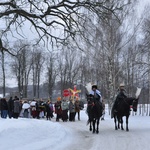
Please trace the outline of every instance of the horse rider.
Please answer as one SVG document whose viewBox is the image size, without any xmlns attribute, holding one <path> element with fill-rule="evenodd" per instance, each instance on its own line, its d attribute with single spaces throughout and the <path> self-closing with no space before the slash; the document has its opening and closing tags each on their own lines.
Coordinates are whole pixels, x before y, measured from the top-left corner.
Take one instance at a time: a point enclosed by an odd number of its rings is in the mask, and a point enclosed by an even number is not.
<svg viewBox="0 0 150 150">
<path fill-rule="evenodd" d="M 126 94 L 124 93 L 126 92 L 125 89 L 125 85 L 122 83 L 121 83 L 118 90 L 119 92 L 114 103 L 113 108 L 114 112 L 117 112 L 117 107 L 119 103 L 119 101 L 124 100 L 122 99 L 127 98 Z"/>
<path fill-rule="evenodd" d="M 101 92 L 97 89 L 97 85 L 93 85 L 92 88 L 91 93 L 90 91 L 90 95 L 93 95 L 95 100 L 99 101 L 101 105 L 102 103 L 102 99 Z"/>
<path fill-rule="evenodd" d="M 97 89 L 97 85 L 92 85 L 92 87 L 90 93 L 89 94 L 91 98 L 91 95 L 94 99 L 94 101 L 95 99 L 102 108 L 102 99 L 101 92 Z M 87 113 L 89 113 L 89 107 L 87 107 Z M 88 125 L 89 121 L 88 119 L 87 123 Z M 94 103 L 93 101 L 93 105 L 94 107 Z M 101 113 L 102 113 L 102 112 L 101 111 Z"/>
</svg>

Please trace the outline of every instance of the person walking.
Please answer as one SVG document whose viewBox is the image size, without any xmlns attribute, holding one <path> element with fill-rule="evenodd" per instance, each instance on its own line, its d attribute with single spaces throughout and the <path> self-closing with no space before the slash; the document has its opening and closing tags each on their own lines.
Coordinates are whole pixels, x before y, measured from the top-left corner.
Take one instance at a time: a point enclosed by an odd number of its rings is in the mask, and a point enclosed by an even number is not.
<svg viewBox="0 0 150 150">
<path fill-rule="evenodd" d="M 58 96 L 57 101 L 54 106 L 55 108 L 56 117 L 56 121 L 60 121 L 58 120 L 62 118 L 62 114 L 61 101 L 61 97 L 59 97 Z"/>
<path fill-rule="evenodd" d="M 51 120 L 52 116 L 52 111 L 50 105 L 50 101 L 47 101 L 46 105 L 45 106 L 46 116 L 47 120 Z"/>
<path fill-rule="evenodd" d="M 14 106 L 13 113 L 14 111 L 13 115 L 13 118 L 18 119 L 20 113 L 21 107 L 20 109 L 20 104 L 19 99 L 16 95 L 13 101 L 14 101 Z"/>
<path fill-rule="evenodd" d="M 63 122 L 67 122 L 68 120 L 68 113 L 69 105 L 66 99 L 64 97 L 61 104 L 62 112 L 62 118 Z"/>
<path fill-rule="evenodd" d="M 30 114 L 30 104 L 26 101 L 25 100 L 22 106 L 23 112 L 23 117 L 25 118 L 29 118 Z"/>
<path fill-rule="evenodd" d="M 31 115 L 34 119 L 35 118 L 37 117 L 37 113 L 36 104 L 37 102 L 33 99 L 30 104 L 30 107 Z"/>
<path fill-rule="evenodd" d="M 13 112 L 14 106 L 14 102 L 11 96 L 10 99 L 8 101 L 8 115 L 10 119 L 13 117 Z"/>
<path fill-rule="evenodd" d="M 75 117 L 77 113 L 78 120 L 80 121 L 80 102 L 78 97 L 76 97 L 75 104 Z"/>
<path fill-rule="evenodd" d="M 8 106 L 7 102 L 5 98 L 2 98 L 1 101 L 1 117 L 6 119 L 8 114 Z"/>
<path fill-rule="evenodd" d="M 71 99 L 69 103 L 69 121 L 75 121 L 75 103 L 73 99 Z"/>
<path fill-rule="evenodd" d="M 50 100 L 49 106 L 51 110 L 51 115 L 50 113 L 51 116 L 49 117 L 53 118 L 55 116 L 53 115 L 54 109 L 53 104 Z"/>
</svg>

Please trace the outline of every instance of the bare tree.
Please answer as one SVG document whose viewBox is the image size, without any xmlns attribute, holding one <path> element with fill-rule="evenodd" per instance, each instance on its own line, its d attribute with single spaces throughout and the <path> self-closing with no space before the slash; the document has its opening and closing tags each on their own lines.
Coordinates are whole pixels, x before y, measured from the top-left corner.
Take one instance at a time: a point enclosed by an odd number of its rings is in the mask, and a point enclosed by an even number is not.
<svg viewBox="0 0 150 150">
<path fill-rule="evenodd" d="M 49 40 L 54 44 L 53 42 L 62 42 L 67 38 L 70 36 L 73 37 L 75 36 L 77 32 L 80 32 L 80 27 L 83 25 L 76 19 L 80 18 L 84 19 L 83 14 L 83 9 L 90 11 L 96 15 L 103 18 L 104 14 L 106 16 L 109 11 L 113 13 L 115 16 L 115 10 L 119 10 L 119 8 L 123 6 L 119 5 L 115 5 L 121 2 L 115 1 L 117 2 L 111 6 L 113 7 L 107 7 L 106 3 L 108 2 L 104 0 L 85 0 L 81 1 L 77 0 L 74 1 L 70 0 L 51 0 L 53 1 L 45 0 L 44 1 L 38 0 L 34 1 L 28 0 L 5 0 L 7 1 L 0 2 L 0 8 L 1 12 L 0 15 L 1 22 L 2 22 L 6 25 L 2 31 L 0 37 L 0 43 L 1 41 L 0 47 L 4 50 L 9 51 L 9 49 L 7 49 L 2 45 L 3 41 L 7 41 L 8 40 L 8 36 L 12 35 L 12 38 L 17 36 L 16 35 L 20 36 L 20 38 L 22 38 L 26 37 L 26 31 L 22 30 L 24 29 L 27 23 L 32 32 L 31 33 L 37 32 L 36 33 L 39 37 L 38 42 L 42 40 L 44 41 Z M 63 34 L 67 32 L 69 34 Z"/>
<path fill-rule="evenodd" d="M 32 59 L 31 63 L 32 61 L 31 67 L 32 65 L 31 69 L 32 67 L 32 73 L 33 79 L 32 77 L 33 85 L 33 97 L 35 97 L 39 98 L 40 94 L 40 80 L 43 66 L 44 62 L 44 58 L 42 50 L 42 48 L 39 48 L 36 46 L 33 51 L 32 54 Z"/>
<path fill-rule="evenodd" d="M 30 61 L 31 59 L 29 51 L 30 51 L 30 48 L 28 43 L 24 43 L 21 41 L 17 41 L 17 42 L 14 46 L 17 50 L 18 52 L 16 56 L 15 55 L 15 59 L 11 66 L 12 66 L 12 70 L 13 72 L 16 76 L 18 83 L 18 90 L 21 98 L 23 95 L 23 97 L 27 97 L 27 92 L 29 77 L 31 69 L 31 65 Z M 22 48 L 20 50 L 20 47 L 24 47 Z"/>
<path fill-rule="evenodd" d="M 6 80 L 5 77 L 5 61 L 4 57 L 5 59 L 4 55 L 4 51 L 2 50 L 1 52 L 2 56 L 1 54 L 2 58 L 2 69 L 3 83 L 3 96 L 4 98 L 6 93 L 5 80 Z"/>
<path fill-rule="evenodd" d="M 143 105 L 141 106 L 144 106 L 143 109 L 145 109 L 145 103 L 146 104 L 147 104 L 146 116 L 147 115 L 149 115 L 150 117 L 150 109 L 149 105 L 150 101 L 150 49 L 149 51 L 150 47 L 150 23 L 149 14 L 147 13 L 149 9 L 150 6 L 149 6 L 147 7 L 146 7 L 144 12 L 143 13 L 143 14 L 145 18 L 143 22 L 142 30 L 144 34 L 144 37 L 141 48 L 141 55 L 142 59 L 143 60 L 139 61 L 139 64 L 141 65 L 142 69 L 141 73 L 143 73 L 143 83 L 145 88 L 146 94 L 147 95 L 143 95 L 144 98 L 142 102 Z M 147 14 L 145 17 L 145 13 Z"/>
<path fill-rule="evenodd" d="M 134 9 L 132 9 L 136 1 L 132 1 L 132 3 L 126 1 L 120 1 L 117 3 L 118 1 L 116 0 L 111 1 L 107 0 L 106 5 L 109 9 L 115 5 L 123 11 L 117 11 L 116 13 L 118 17 L 118 18 L 114 17 L 114 14 L 110 11 L 108 11 L 106 15 L 104 12 L 103 17 L 92 16 L 94 15 L 89 12 L 88 11 L 86 16 L 89 16 L 89 18 L 86 17 L 86 22 L 84 22 L 85 27 L 82 29 L 86 29 L 84 31 L 84 36 L 86 40 L 86 43 L 83 49 L 86 49 L 82 51 L 84 51 L 87 58 L 89 62 L 88 69 L 90 73 L 91 77 L 89 79 L 98 85 L 101 89 L 103 93 L 103 94 L 108 100 L 109 104 L 112 104 L 115 98 L 118 86 L 122 82 L 130 83 L 126 80 L 126 73 L 128 69 L 127 70 L 126 60 L 124 60 L 123 56 L 126 51 L 131 39 L 135 37 L 134 35 L 135 31 L 130 34 L 130 37 L 128 31 L 127 29 L 126 31 L 125 24 L 126 26 L 126 21 L 129 20 L 129 16 L 134 13 Z M 119 6 L 124 6 L 125 7 L 121 7 Z M 130 63 L 130 61 L 127 62 Z"/>
<path fill-rule="evenodd" d="M 72 87 L 77 81 L 80 76 L 81 61 L 81 57 L 80 53 L 78 53 L 77 49 L 71 45 L 71 43 L 70 41 L 70 45 L 64 46 L 63 49 L 64 49 L 58 56 L 58 64 L 59 76 L 61 83 L 61 91 L 62 91 L 66 88 Z"/>
<path fill-rule="evenodd" d="M 47 68 L 46 69 L 46 81 L 47 87 L 48 97 L 51 98 L 53 94 L 53 90 L 56 82 L 57 77 L 59 73 L 57 61 L 58 61 L 57 58 L 56 54 L 51 52 L 49 52 L 46 58 L 47 59 L 46 64 Z"/>
</svg>

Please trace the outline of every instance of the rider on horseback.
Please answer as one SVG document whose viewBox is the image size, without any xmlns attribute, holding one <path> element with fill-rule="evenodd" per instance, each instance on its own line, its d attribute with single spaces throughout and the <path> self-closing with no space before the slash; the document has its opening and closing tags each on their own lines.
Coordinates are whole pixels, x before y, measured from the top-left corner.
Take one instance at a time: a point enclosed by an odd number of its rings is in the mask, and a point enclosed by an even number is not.
<svg viewBox="0 0 150 150">
<path fill-rule="evenodd" d="M 100 92 L 97 88 L 97 85 L 92 85 L 91 89 L 92 89 L 89 93 L 89 95 L 87 95 L 88 99 L 86 100 L 88 100 L 87 107 L 87 113 L 89 117 L 88 122 L 87 120 L 87 124 L 95 120 L 97 120 L 99 123 L 99 120 L 102 115 L 102 110 L 103 112 L 102 105 L 102 97 Z M 99 124 L 98 122 L 97 124 Z"/>
<path fill-rule="evenodd" d="M 96 100 L 100 102 L 101 104 L 102 102 L 102 98 L 101 94 L 99 90 L 97 90 L 97 85 L 93 85 L 92 88 L 92 92 L 91 90 L 90 95 L 93 95 L 95 99 Z"/>
<path fill-rule="evenodd" d="M 93 85 L 92 88 L 92 90 L 90 92 L 90 96 L 94 98 L 93 105 L 94 107 L 95 103 L 95 102 L 99 102 L 98 103 L 102 108 L 102 97 L 100 92 L 97 88 L 97 85 Z M 87 107 L 87 111 L 88 113 L 88 109 Z M 103 111 L 103 110 L 102 109 L 102 111 Z M 102 113 L 102 112 L 101 111 L 101 113 Z"/>
<path fill-rule="evenodd" d="M 113 109 L 115 113 L 116 111 L 117 113 L 117 107 L 120 101 L 121 100 L 128 97 L 126 96 L 125 92 L 125 88 L 124 90 L 125 85 L 124 84 L 120 84 L 119 89 L 118 88 L 119 92 L 114 103 Z"/>
</svg>

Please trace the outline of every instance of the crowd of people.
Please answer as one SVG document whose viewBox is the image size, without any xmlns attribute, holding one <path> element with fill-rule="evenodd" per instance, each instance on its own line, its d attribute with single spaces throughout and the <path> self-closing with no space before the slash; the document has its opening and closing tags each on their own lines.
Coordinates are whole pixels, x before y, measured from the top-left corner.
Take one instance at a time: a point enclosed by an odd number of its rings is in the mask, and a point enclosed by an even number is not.
<svg viewBox="0 0 150 150">
<path fill-rule="evenodd" d="M 12 96 L 7 102 L 6 98 L 1 98 L 0 100 L 0 104 L 1 118 L 7 118 L 7 117 L 11 118 L 15 118 L 17 119 L 18 117 L 29 118 L 35 118 L 39 119 L 41 118 L 45 118 L 48 120 L 52 120 L 50 119 L 54 117 L 54 112 L 56 115 L 56 121 L 58 121 L 62 120 L 63 122 L 72 121 L 74 122 L 77 115 L 77 119 L 80 120 L 80 109 L 81 111 L 84 107 L 84 105 L 82 101 L 80 101 L 78 96 L 70 97 L 71 98 L 66 97 L 60 98 L 62 97 L 57 97 L 57 99 L 55 103 L 53 103 L 49 100 L 45 101 L 41 99 L 42 100 L 37 100 L 33 99 L 32 101 L 24 100 L 18 100 L 20 99 L 16 96 L 13 98 Z M 101 119 L 104 120 L 105 110 L 105 104 L 100 92 L 97 88 L 97 85 L 93 85 L 89 94 L 94 97 L 94 98 L 102 108 L 102 115 Z M 88 115 L 88 105 L 86 111 Z M 93 105 L 94 107 L 94 102 Z"/>
<path fill-rule="evenodd" d="M 70 121 L 75 121 L 75 117 L 77 113 L 77 117 L 79 121 L 80 119 L 80 109 L 81 111 L 84 107 L 83 103 L 76 97 L 75 99 L 70 99 L 69 102 L 64 98 L 61 100 L 61 98 L 57 98 L 57 101 L 54 106 L 55 108 L 56 117 L 56 121 L 59 121 L 61 118 L 63 122 L 65 122 L 69 120 Z"/>
<path fill-rule="evenodd" d="M 84 105 L 79 99 L 78 97 L 77 97 L 73 99 L 69 99 L 69 100 L 64 97 L 65 98 L 58 97 L 56 102 L 54 103 L 53 103 L 49 100 L 45 101 L 41 100 L 34 100 L 34 99 L 31 101 L 23 100 L 19 100 L 19 99 L 16 95 L 14 98 L 12 97 L 11 96 L 9 100 L 6 100 L 6 98 L 1 98 L 0 100 L 0 104 L 1 118 L 7 118 L 7 117 L 11 118 L 15 118 L 17 119 L 18 117 L 29 118 L 35 118 L 39 119 L 41 118 L 45 118 L 48 120 L 52 120 L 50 119 L 54 117 L 54 112 L 56 115 L 56 121 L 60 121 L 61 120 L 64 122 L 71 121 L 75 121 L 75 117 L 77 113 L 77 119 L 80 120 L 80 110 L 83 109 Z"/>
<path fill-rule="evenodd" d="M 20 102 L 18 97 L 16 96 L 15 95 L 14 100 L 11 96 L 10 98 L 7 102 L 6 98 L 1 98 L 0 103 L 1 117 L 2 118 L 7 118 L 7 116 L 10 118 L 14 117 L 12 118 L 17 118 L 19 117 L 20 109 Z"/>
</svg>

